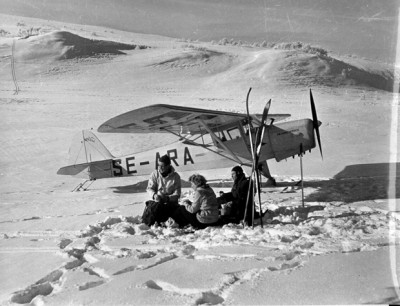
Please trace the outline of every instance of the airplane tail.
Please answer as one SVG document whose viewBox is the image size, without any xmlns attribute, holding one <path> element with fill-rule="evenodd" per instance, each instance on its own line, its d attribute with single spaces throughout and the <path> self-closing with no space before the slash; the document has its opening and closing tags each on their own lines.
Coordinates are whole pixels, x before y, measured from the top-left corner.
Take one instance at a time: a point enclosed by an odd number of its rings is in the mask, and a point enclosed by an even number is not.
<svg viewBox="0 0 400 306">
<path fill-rule="evenodd" d="M 104 145 L 97 137 L 94 133 L 88 130 L 82 130 L 81 133 L 77 134 L 73 139 L 71 146 L 69 150 L 69 163 L 72 164 L 89 163 L 91 162 L 115 158 Z"/>
<path fill-rule="evenodd" d="M 80 177 L 91 180 L 101 178 L 112 177 L 112 161 L 114 157 L 99 139 L 90 130 L 83 130 L 74 137 L 69 152 L 69 166 L 63 167 L 58 170 L 57 174 L 62 175 L 71 175 Z"/>
</svg>

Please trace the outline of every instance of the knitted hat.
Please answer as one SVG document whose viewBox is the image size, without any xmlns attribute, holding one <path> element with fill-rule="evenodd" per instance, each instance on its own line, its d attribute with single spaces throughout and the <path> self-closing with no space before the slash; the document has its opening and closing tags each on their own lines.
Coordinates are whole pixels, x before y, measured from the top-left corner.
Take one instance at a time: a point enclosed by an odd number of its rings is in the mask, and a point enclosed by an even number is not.
<svg viewBox="0 0 400 306">
<path fill-rule="evenodd" d="M 240 174 L 243 173 L 243 169 L 239 166 L 234 166 L 236 167 L 233 167 L 231 171 L 233 171 Z"/>
<path fill-rule="evenodd" d="M 168 155 L 164 155 L 160 157 L 159 160 L 159 161 L 164 163 L 166 165 L 170 165 L 171 163 L 170 157 Z"/>
</svg>

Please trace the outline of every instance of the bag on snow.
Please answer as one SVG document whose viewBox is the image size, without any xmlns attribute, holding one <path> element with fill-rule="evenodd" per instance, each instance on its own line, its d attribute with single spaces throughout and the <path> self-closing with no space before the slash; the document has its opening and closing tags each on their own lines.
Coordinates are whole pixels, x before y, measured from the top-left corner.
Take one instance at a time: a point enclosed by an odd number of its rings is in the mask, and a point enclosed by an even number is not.
<svg viewBox="0 0 400 306">
<path fill-rule="evenodd" d="M 150 200 L 145 202 L 146 206 L 142 215 L 142 223 L 147 224 L 145 225 L 151 226 L 155 224 L 156 222 L 160 223 L 161 222 L 166 222 L 168 219 L 168 215 L 166 211 L 166 205 L 160 202 L 157 202 Z"/>
</svg>

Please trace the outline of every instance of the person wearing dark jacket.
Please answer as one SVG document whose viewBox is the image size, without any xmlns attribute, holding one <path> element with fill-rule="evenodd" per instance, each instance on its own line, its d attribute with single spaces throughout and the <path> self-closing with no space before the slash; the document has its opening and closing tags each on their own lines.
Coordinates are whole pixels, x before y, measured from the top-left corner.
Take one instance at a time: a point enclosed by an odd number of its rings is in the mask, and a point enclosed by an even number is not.
<svg viewBox="0 0 400 306">
<path fill-rule="evenodd" d="M 224 217 L 225 221 L 224 222 L 228 222 L 239 223 L 243 220 L 246 208 L 246 204 L 248 195 L 250 180 L 245 175 L 243 169 L 239 166 L 234 166 L 231 171 L 231 176 L 234 182 L 231 191 L 232 192 L 224 193 L 217 199 L 219 204 L 223 204 L 231 201 L 230 214 Z M 250 197 L 248 203 L 248 207 L 245 220 L 248 225 L 252 225 L 252 219 L 251 206 L 253 199 L 253 192 L 251 192 Z M 259 214 L 255 210 L 255 218 L 259 218 Z"/>
<path fill-rule="evenodd" d="M 189 224 L 198 229 L 203 229 L 211 225 L 217 225 L 219 218 L 219 206 L 214 191 L 207 183 L 206 179 L 201 174 L 194 174 L 189 177 L 189 182 L 191 182 L 191 186 L 194 191 L 193 202 L 186 200 L 175 212 L 172 217 L 179 226 L 183 227 Z"/>
</svg>

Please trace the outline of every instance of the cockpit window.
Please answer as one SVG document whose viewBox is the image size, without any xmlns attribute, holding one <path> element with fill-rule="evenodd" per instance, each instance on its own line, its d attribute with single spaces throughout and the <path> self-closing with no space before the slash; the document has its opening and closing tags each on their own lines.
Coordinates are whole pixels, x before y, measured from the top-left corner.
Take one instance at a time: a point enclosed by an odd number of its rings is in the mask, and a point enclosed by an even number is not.
<svg viewBox="0 0 400 306">
<path fill-rule="evenodd" d="M 223 131 L 220 131 L 216 132 L 217 137 L 223 142 L 228 140 L 227 139 L 224 132 Z"/>
<path fill-rule="evenodd" d="M 228 128 L 227 133 L 228 135 L 231 140 L 236 139 L 242 138 L 241 137 L 241 135 L 239 130 L 236 126 L 235 128 L 229 129 Z"/>
</svg>

